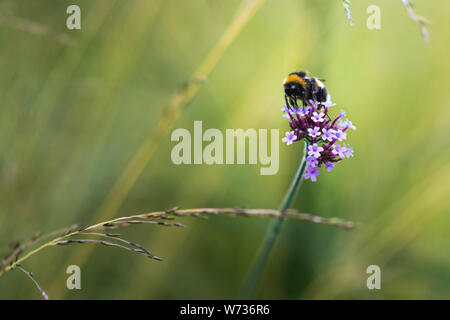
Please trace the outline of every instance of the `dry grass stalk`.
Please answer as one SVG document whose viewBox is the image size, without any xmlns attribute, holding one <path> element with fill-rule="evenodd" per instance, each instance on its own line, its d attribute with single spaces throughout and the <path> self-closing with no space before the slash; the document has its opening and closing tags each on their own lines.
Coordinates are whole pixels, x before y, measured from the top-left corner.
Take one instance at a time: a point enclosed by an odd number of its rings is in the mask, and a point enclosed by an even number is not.
<svg viewBox="0 0 450 320">
<path fill-rule="evenodd" d="M 1 263 L 0 276 L 4 273 L 15 268 L 21 263 L 45 248 L 58 245 L 79 244 L 93 243 L 108 246 L 112 246 L 143 255 L 154 260 L 163 260 L 140 245 L 122 238 L 118 233 L 97 232 L 100 230 L 115 229 L 137 224 L 151 224 L 165 226 L 181 227 L 185 225 L 175 221 L 168 222 L 164 220 L 173 220 L 180 217 L 203 217 L 221 215 L 226 215 L 238 217 L 250 217 L 255 216 L 277 218 L 283 216 L 287 218 L 319 224 L 334 226 L 344 229 L 351 229 L 355 227 L 355 223 L 337 218 L 327 218 L 306 213 L 302 213 L 295 210 L 256 209 L 234 208 L 205 208 L 183 209 L 176 207 L 169 210 L 153 212 L 116 218 L 88 226 L 76 225 L 56 231 L 40 237 L 35 236 L 29 241 L 21 245 L 16 246 L 11 253 L 4 258 Z M 37 242 L 53 237 L 55 237 L 36 248 L 28 252 L 24 256 L 19 257 L 28 247 Z M 87 239 L 86 236 L 93 236 L 99 238 L 107 238 L 112 240 L 110 241 L 95 239 Z M 78 238 L 83 235 L 82 239 Z"/>
</svg>

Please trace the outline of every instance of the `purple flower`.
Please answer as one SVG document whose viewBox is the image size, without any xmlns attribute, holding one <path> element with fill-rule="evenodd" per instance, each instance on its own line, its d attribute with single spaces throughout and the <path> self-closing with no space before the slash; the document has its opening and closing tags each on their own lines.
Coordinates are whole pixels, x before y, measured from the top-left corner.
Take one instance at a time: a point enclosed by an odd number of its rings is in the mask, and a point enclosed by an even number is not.
<svg viewBox="0 0 450 320">
<path fill-rule="evenodd" d="M 334 164 L 330 162 L 326 162 L 325 164 L 325 168 L 329 171 L 327 172 L 331 172 L 332 169 L 336 167 L 335 166 Z"/>
<path fill-rule="evenodd" d="M 281 107 L 281 111 L 285 114 L 282 115 L 283 118 L 290 119 L 289 111 L 290 111 L 288 106 L 286 105 L 284 105 L 282 109 Z"/>
<path fill-rule="evenodd" d="M 330 101 L 325 101 L 327 102 L 320 103 L 326 108 L 328 108 L 332 106 L 335 106 L 336 104 Z"/>
<path fill-rule="evenodd" d="M 292 108 L 291 112 L 294 114 L 298 113 L 300 109 L 298 106 L 296 106 Z"/>
<path fill-rule="evenodd" d="M 309 128 L 307 129 L 308 131 L 308 135 L 314 138 L 320 135 L 321 134 L 320 132 L 320 128 L 316 126 L 315 128 L 314 126 L 314 129 Z"/>
<path fill-rule="evenodd" d="M 340 144 L 336 144 L 333 149 L 332 152 L 333 154 L 339 156 L 342 160 L 345 156 L 346 149 L 345 146 L 340 147 L 342 146 Z"/>
<path fill-rule="evenodd" d="M 346 120 L 347 126 L 353 130 L 357 130 L 356 126 L 353 125 L 352 121 L 348 120 Z"/>
<path fill-rule="evenodd" d="M 306 157 L 306 169 L 303 177 L 312 181 L 317 181 L 317 176 L 322 165 L 329 172 L 333 170 L 337 162 L 348 158 L 353 157 L 353 148 L 345 144 L 349 129 L 357 130 L 350 120 L 346 119 L 346 114 L 342 109 L 337 116 L 332 116 L 329 111 L 329 107 L 334 106 L 330 99 L 325 102 L 321 102 L 310 100 L 307 105 L 299 106 L 296 102 L 290 101 L 282 108 L 283 116 L 289 120 L 289 125 L 292 131 L 286 133 L 286 137 L 281 138 L 288 145 L 300 140 L 304 140 L 308 147 Z"/>
<path fill-rule="evenodd" d="M 299 107 L 296 111 L 296 114 L 300 115 L 302 117 L 307 116 L 311 108 L 309 106 L 305 106 L 300 108 Z"/>
<path fill-rule="evenodd" d="M 304 178 L 307 179 L 311 179 L 311 181 L 316 182 L 317 180 L 316 176 L 320 174 L 320 171 L 318 171 L 317 167 L 308 167 L 307 166 L 306 171 L 304 174 Z"/>
<path fill-rule="evenodd" d="M 312 145 L 308 146 L 308 155 L 313 156 L 316 158 L 319 158 L 320 156 L 320 152 L 321 152 L 325 149 L 322 147 L 318 146 L 317 142 Z"/>
<path fill-rule="evenodd" d="M 335 130 L 331 129 L 328 129 L 328 130 L 324 128 L 323 130 L 322 128 L 323 135 L 322 133 L 322 138 L 325 142 L 327 140 L 331 142 L 335 137 Z"/>
<path fill-rule="evenodd" d="M 323 122 L 324 120 L 323 118 L 325 114 L 322 112 L 320 112 L 320 114 L 316 112 L 313 112 L 313 116 L 310 118 L 315 122 Z"/>
<path fill-rule="evenodd" d="M 307 164 L 311 166 L 311 167 L 319 165 L 318 164 L 318 160 L 313 156 L 308 156 L 307 159 Z"/>
<path fill-rule="evenodd" d="M 350 120 L 346 119 L 347 120 L 341 120 L 340 118 L 339 123 L 339 127 L 344 130 L 344 129 L 349 128 L 353 129 L 351 130 L 355 130 L 357 129 Z"/>
<path fill-rule="evenodd" d="M 311 99 L 310 98 L 309 102 L 313 109 L 313 110 L 317 109 L 318 105 L 317 102 Z"/>
<path fill-rule="evenodd" d="M 282 142 L 284 142 L 288 145 L 292 144 L 297 138 L 297 136 L 294 131 L 289 131 L 291 132 L 286 132 L 286 137 L 282 138 Z"/>
<path fill-rule="evenodd" d="M 346 157 L 347 158 L 353 157 L 353 152 L 354 152 L 353 148 L 350 147 L 350 145 L 346 146 L 345 145 L 344 143 L 345 149 L 344 154 Z"/>
<path fill-rule="evenodd" d="M 340 129 L 338 130 L 334 133 L 335 138 L 340 141 L 342 141 L 346 139 L 347 138 L 347 134 L 341 130 Z"/>
</svg>

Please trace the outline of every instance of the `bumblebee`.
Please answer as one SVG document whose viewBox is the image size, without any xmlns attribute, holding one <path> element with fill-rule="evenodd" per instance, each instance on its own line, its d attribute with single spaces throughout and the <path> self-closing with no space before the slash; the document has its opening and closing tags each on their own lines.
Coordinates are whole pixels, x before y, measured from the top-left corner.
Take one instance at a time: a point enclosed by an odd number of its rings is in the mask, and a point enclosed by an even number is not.
<svg viewBox="0 0 450 320">
<path fill-rule="evenodd" d="M 284 80 L 283 84 L 285 93 L 285 98 L 287 106 L 293 107 L 291 106 L 297 107 L 297 100 L 301 100 L 303 105 L 306 106 L 310 100 L 318 101 L 320 107 L 320 105 L 331 100 L 330 96 L 322 81 L 326 81 L 325 80 L 312 77 L 308 77 L 306 72 L 300 71 L 298 72 L 290 73 Z"/>
</svg>

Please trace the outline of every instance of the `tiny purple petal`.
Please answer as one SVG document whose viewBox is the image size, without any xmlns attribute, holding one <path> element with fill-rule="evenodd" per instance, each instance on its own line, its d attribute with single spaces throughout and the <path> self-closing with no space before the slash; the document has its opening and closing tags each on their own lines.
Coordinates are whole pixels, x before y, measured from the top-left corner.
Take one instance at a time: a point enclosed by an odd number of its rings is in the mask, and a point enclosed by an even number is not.
<svg viewBox="0 0 450 320">
<path fill-rule="evenodd" d="M 316 112 L 313 112 L 313 116 L 310 118 L 315 122 L 322 122 L 324 121 L 323 116 L 324 118 L 324 114 L 322 111 L 320 114 Z"/>
<path fill-rule="evenodd" d="M 322 138 L 323 140 L 327 140 L 331 142 L 334 138 L 335 140 L 335 130 L 331 129 L 328 129 L 328 130 L 324 128 L 323 130 L 322 128 Z"/>
<path fill-rule="evenodd" d="M 325 149 L 323 148 L 318 146 L 317 143 L 313 143 L 315 144 L 309 146 L 308 149 L 308 155 L 313 156 L 316 158 L 319 158 L 320 156 L 320 152 L 321 152 Z"/>
<path fill-rule="evenodd" d="M 327 101 L 321 104 L 325 106 L 325 108 L 328 108 L 336 105 L 336 104 L 330 101 Z"/>
<path fill-rule="evenodd" d="M 320 174 L 320 171 L 318 171 L 317 167 L 308 167 L 307 169 L 306 167 L 306 172 L 304 174 L 304 178 L 307 179 L 311 179 L 311 181 L 316 182 L 317 180 L 316 176 Z"/>
<path fill-rule="evenodd" d="M 286 132 L 286 137 L 282 138 L 282 142 L 285 142 L 287 145 L 291 145 L 295 140 L 296 142 L 297 136 L 294 131 L 289 131 L 291 132 Z"/>
<path fill-rule="evenodd" d="M 307 162 L 311 167 L 316 166 L 317 166 L 318 162 L 318 161 L 315 157 L 311 156 L 308 156 L 307 158 Z"/>
<path fill-rule="evenodd" d="M 316 126 L 315 128 L 314 126 L 314 129 L 309 128 L 307 129 L 308 133 L 308 135 L 314 138 L 318 136 L 320 136 L 321 132 L 320 134 L 320 128 Z"/>
<path fill-rule="evenodd" d="M 346 139 L 347 138 L 347 134 L 341 130 L 340 129 L 338 130 L 334 133 L 335 138 L 340 141 L 342 141 Z"/>
<path fill-rule="evenodd" d="M 330 162 L 326 162 L 325 164 L 325 168 L 329 171 L 327 172 L 331 172 L 332 169 L 336 167 L 335 166 L 334 164 Z"/>
<path fill-rule="evenodd" d="M 338 156 L 343 159 L 345 157 L 345 153 L 346 149 L 344 145 L 342 148 L 340 144 L 336 144 L 333 149 L 332 152 L 333 154 Z"/>
<path fill-rule="evenodd" d="M 352 148 L 348 145 L 347 147 L 346 145 L 344 152 L 344 156 L 345 154 L 346 158 L 349 158 L 354 156 L 353 153 L 354 152 L 353 148 Z M 345 144 L 343 145 L 345 146 Z"/>
<path fill-rule="evenodd" d="M 296 110 L 296 114 L 297 114 L 303 117 L 304 116 L 308 115 L 309 111 L 310 111 L 310 107 L 306 106 L 304 107 L 299 108 Z"/>
</svg>

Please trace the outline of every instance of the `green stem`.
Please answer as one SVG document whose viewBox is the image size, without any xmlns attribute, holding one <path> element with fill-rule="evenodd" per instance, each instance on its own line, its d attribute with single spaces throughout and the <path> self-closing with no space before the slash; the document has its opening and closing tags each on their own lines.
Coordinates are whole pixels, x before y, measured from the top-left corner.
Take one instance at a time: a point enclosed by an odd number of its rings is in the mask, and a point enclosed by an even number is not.
<svg viewBox="0 0 450 320">
<path fill-rule="evenodd" d="M 281 230 L 285 217 L 282 216 L 276 220 L 269 229 L 266 235 L 264 242 L 257 259 L 254 264 L 244 285 L 243 289 L 239 298 L 242 299 L 251 299 L 258 281 L 276 240 Z M 302 159 L 297 170 L 296 174 L 284 199 L 280 207 L 282 211 L 289 209 L 301 185 L 304 171 L 306 167 L 307 148 L 308 144 L 305 140 L 304 145 L 304 150 Z"/>
</svg>

